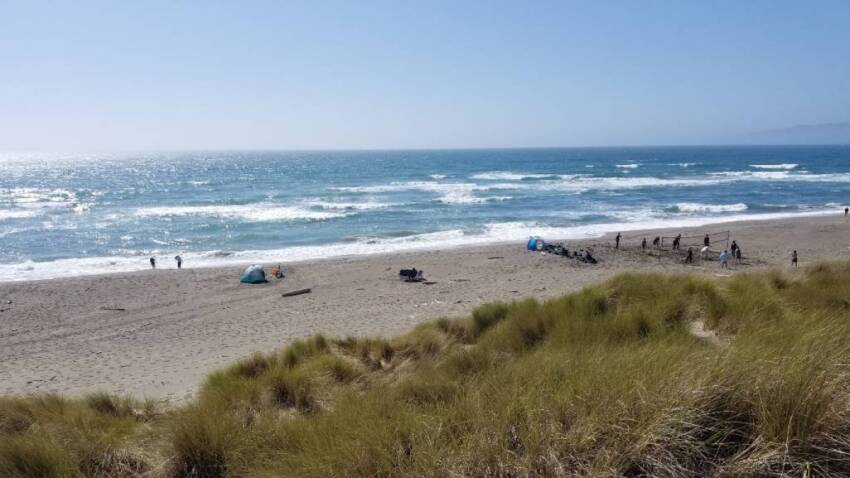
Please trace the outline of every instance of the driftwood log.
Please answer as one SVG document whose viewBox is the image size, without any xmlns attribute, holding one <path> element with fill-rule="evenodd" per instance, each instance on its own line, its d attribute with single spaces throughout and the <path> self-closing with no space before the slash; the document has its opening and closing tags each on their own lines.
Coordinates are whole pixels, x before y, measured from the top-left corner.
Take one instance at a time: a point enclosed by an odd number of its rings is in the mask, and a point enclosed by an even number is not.
<svg viewBox="0 0 850 478">
<path fill-rule="evenodd" d="M 303 294 L 311 293 L 313 291 L 309 288 L 304 288 L 306 289 L 300 289 L 283 293 L 281 297 L 288 297 L 295 296 Z"/>
</svg>

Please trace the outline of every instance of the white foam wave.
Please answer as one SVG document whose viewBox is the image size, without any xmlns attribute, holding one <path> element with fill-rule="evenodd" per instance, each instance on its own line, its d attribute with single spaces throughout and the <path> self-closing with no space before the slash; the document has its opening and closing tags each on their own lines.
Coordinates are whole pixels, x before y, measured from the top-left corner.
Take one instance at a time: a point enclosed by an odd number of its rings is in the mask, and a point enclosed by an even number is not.
<svg viewBox="0 0 850 478">
<path fill-rule="evenodd" d="M 324 220 L 343 217 L 351 214 L 344 212 L 315 211 L 304 207 L 294 206 L 284 206 L 268 204 L 252 204 L 248 205 L 225 205 L 191 206 L 153 207 L 137 209 L 134 214 L 138 217 L 164 217 L 187 216 L 209 216 L 255 222 L 293 221 L 302 220 Z"/>
<path fill-rule="evenodd" d="M 761 171 L 757 172 L 749 171 L 725 171 L 721 172 L 715 172 L 709 173 L 710 176 L 719 177 L 725 177 L 743 180 L 783 180 L 791 177 L 791 173 L 784 171 Z"/>
<path fill-rule="evenodd" d="M 433 174 L 429 175 L 430 178 L 435 179 L 437 180 L 446 178 L 447 176 L 443 174 Z"/>
<path fill-rule="evenodd" d="M 306 206 L 337 211 L 363 211 L 386 208 L 394 206 L 397 204 L 390 203 L 386 203 L 375 201 L 353 202 L 342 202 L 318 200 L 305 201 Z"/>
<path fill-rule="evenodd" d="M 710 173 L 708 174 L 714 177 L 724 177 L 730 180 L 751 181 L 789 181 L 812 182 L 850 182 L 850 173 L 836 173 L 812 174 L 800 172 L 782 171 L 726 171 Z"/>
<path fill-rule="evenodd" d="M 12 188 L 4 190 L 0 189 L 0 206 L 12 206 L 13 209 L 0 211 L 0 219 L 25 218 L 71 212 L 79 214 L 85 213 L 90 210 L 92 203 L 81 201 L 76 193 L 63 189 L 27 188 Z M 91 197 L 101 196 L 103 192 L 90 192 Z"/>
<path fill-rule="evenodd" d="M 541 236 L 549 240 L 594 238 L 609 233 L 677 227 L 694 227 L 738 221 L 750 221 L 812 216 L 835 215 L 834 210 L 789 213 L 731 214 L 722 216 L 670 217 L 636 215 L 622 222 L 563 227 L 535 223 L 513 222 L 489 224 L 479 231 L 470 232 L 457 229 L 393 238 L 365 238 L 356 242 L 309 246 L 298 246 L 276 250 L 183 252 L 171 250 L 155 252 L 166 259 L 179 252 L 184 259 L 184 266 L 194 268 L 233 266 L 255 263 L 275 264 L 281 262 L 292 262 L 344 256 L 357 256 L 421 250 L 431 250 L 505 242 L 524 241 L 530 235 Z M 0 282 L 47 279 L 62 277 L 136 271 L 148 269 L 148 255 L 64 259 L 47 262 L 27 262 L 15 264 L 0 264 Z M 238 276 L 238 270 L 234 270 L 234 281 Z M 163 265 L 172 263 L 162 260 Z"/>
<path fill-rule="evenodd" d="M 475 196 L 467 192 L 451 192 L 444 195 L 439 198 L 438 201 L 447 204 L 483 204 L 488 202 L 505 201 L 513 198 L 510 196 L 495 196 L 483 197 Z"/>
<path fill-rule="evenodd" d="M 38 214 L 37 211 L 27 210 L 10 210 L 0 209 L 0 220 L 30 218 L 35 216 Z"/>
<path fill-rule="evenodd" d="M 615 164 L 616 168 L 627 169 L 635 169 L 639 167 L 640 165 L 636 163 L 630 163 L 626 164 Z"/>
<path fill-rule="evenodd" d="M 448 183 L 432 181 L 410 181 L 406 182 L 395 182 L 385 185 L 346 187 L 331 188 L 335 190 L 354 193 L 379 193 L 413 191 L 420 191 L 440 194 L 437 200 L 445 204 L 481 204 L 491 200 L 485 197 L 478 197 L 474 193 L 480 191 L 520 189 L 528 188 L 530 186 L 517 183 L 494 183 L 483 185 L 466 182 L 462 183 L 454 182 Z"/>
<path fill-rule="evenodd" d="M 481 204 L 486 202 L 485 198 L 475 196 L 467 192 L 461 191 L 447 193 L 437 200 L 445 204 Z"/>
<path fill-rule="evenodd" d="M 691 162 L 682 162 L 680 163 L 669 163 L 666 165 L 671 166 L 678 166 L 682 168 L 689 168 L 689 167 L 697 165 L 699 163 Z"/>
<path fill-rule="evenodd" d="M 791 170 L 797 168 L 800 164 L 792 163 L 782 163 L 780 164 L 750 164 L 750 167 L 761 169 L 772 169 Z"/>
<path fill-rule="evenodd" d="M 396 182 L 380 185 L 331 188 L 332 190 L 355 193 L 385 193 L 409 191 L 419 191 L 439 193 L 443 195 L 452 193 L 497 190 L 519 190 L 558 191 L 578 193 L 594 190 L 620 190 L 656 187 L 692 187 L 709 186 L 739 181 L 796 181 L 819 182 L 850 182 L 850 173 L 808 174 L 784 171 L 729 171 L 708 173 L 708 176 L 663 178 L 648 176 L 609 177 L 603 176 L 593 176 L 585 174 L 545 176 L 545 180 L 534 182 L 520 182 L 517 178 L 526 177 L 517 173 L 503 173 L 487 177 L 492 179 L 513 180 L 518 182 L 487 183 L 420 181 Z"/>
<path fill-rule="evenodd" d="M 675 204 L 675 208 L 679 211 L 685 213 L 708 213 L 731 212 L 740 212 L 748 209 L 747 205 L 743 203 L 727 204 L 709 204 L 697 203 L 683 202 Z"/>
<path fill-rule="evenodd" d="M 408 181 L 406 182 L 394 182 L 382 185 L 341 187 L 332 187 L 331 190 L 355 193 L 378 193 L 399 192 L 417 190 L 433 192 L 443 192 L 452 189 L 464 189 L 469 190 L 477 185 L 470 183 L 443 183 L 431 181 Z"/>
<path fill-rule="evenodd" d="M 10 205 L 15 207 L 44 212 L 51 210 L 63 208 L 71 209 L 82 206 L 77 196 L 74 192 L 63 189 L 21 188 L 12 188 L 8 189 L 0 189 L 0 204 Z"/>
<path fill-rule="evenodd" d="M 664 178 L 635 176 L 627 177 L 603 177 L 577 176 L 572 178 L 537 186 L 538 189 L 544 189 L 578 193 L 594 190 L 617 190 L 653 187 L 681 187 L 714 185 L 724 182 L 724 180 L 715 178 L 695 178 L 691 179 L 681 178 Z"/>
<path fill-rule="evenodd" d="M 520 173 L 500 171 L 491 171 L 493 172 L 478 173 L 470 176 L 471 179 L 484 180 L 520 181 L 528 179 L 557 179 L 562 177 L 561 175 L 551 174 L 527 173 Z"/>
</svg>

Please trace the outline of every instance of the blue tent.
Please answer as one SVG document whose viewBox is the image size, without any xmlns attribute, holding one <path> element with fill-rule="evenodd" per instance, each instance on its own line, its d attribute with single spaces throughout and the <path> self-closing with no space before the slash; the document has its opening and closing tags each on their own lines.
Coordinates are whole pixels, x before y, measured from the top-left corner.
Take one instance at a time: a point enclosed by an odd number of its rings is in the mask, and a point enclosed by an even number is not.
<svg viewBox="0 0 850 478">
<path fill-rule="evenodd" d="M 240 279 L 241 282 L 253 284 L 266 282 L 266 278 L 265 273 L 261 265 L 250 265 L 244 272 Z"/>
<path fill-rule="evenodd" d="M 527 245 L 527 249 L 530 251 L 536 251 L 538 248 L 538 241 L 542 244 L 542 240 L 535 236 L 530 236 Z"/>
</svg>

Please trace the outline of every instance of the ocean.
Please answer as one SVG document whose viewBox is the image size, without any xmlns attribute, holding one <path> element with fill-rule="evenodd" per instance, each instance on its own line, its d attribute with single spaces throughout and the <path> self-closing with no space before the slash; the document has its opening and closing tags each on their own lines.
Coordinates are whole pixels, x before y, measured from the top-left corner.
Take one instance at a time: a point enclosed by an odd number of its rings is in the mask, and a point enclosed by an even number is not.
<svg viewBox="0 0 850 478">
<path fill-rule="evenodd" d="M 175 267 L 173 257 L 180 253 L 187 268 L 258 262 L 268 263 L 524 240 L 531 234 L 554 239 L 589 238 L 609 232 L 673 226 L 695 226 L 718 222 L 840 213 L 850 200 L 850 146 L 791 146 L 783 147 L 676 147 L 314 152 L 213 152 L 82 154 L 0 154 L 0 282 L 147 269 L 150 256 L 156 256 L 161 267 Z"/>
</svg>

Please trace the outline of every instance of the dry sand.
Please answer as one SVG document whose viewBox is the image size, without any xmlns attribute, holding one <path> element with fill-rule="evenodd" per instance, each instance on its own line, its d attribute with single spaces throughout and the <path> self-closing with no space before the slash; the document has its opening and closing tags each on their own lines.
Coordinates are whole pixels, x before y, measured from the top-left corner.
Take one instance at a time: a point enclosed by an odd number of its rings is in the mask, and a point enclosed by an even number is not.
<svg viewBox="0 0 850 478">
<path fill-rule="evenodd" d="M 801 264 L 850 256 L 850 221 L 838 217 L 732 223 L 675 231 L 690 234 L 729 229 L 744 251 L 745 264 L 722 272 L 715 257 L 711 262 L 683 265 L 681 256 L 668 252 L 640 252 L 640 233 L 626 233 L 621 250 L 614 251 L 612 237 L 569 242 L 571 246 L 592 247 L 600 263 L 592 266 L 558 256 L 526 252 L 523 243 L 339 259 L 305 263 L 284 263 L 287 279 L 262 285 L 240 284 L 238 279 L 241 268 L 163 270 L 19 283 L 0 284 L 0 394 L 19 394 L 48 391 L 77 394 L 101 390 L 176 401 L 188 400 L 208 373 L 254 351 L 271 351 L 294 339 L 317 333 L 333 336 L 398 334 L 421 322 L 444 316 L 464 316 L 480 303 L 532 296 L 542 298 L 555 296 L 607 278 L 624 271 L 658 271 L 730 274 L 772 266 L 788 267 L 791 248 L 799 251 Z M 431 284 L 400 282 L 397 275 L 399 269 L 413 266 L 424 270 Z M 284 299 L 280 293 L 308 286 L 313 293 Z M 673 231 L 646 231 L 649 242 L 657 234 L 673 235 Z"/>
</svg>

